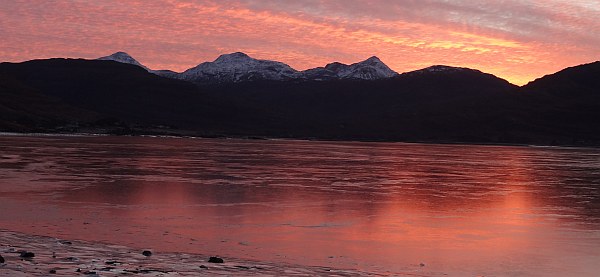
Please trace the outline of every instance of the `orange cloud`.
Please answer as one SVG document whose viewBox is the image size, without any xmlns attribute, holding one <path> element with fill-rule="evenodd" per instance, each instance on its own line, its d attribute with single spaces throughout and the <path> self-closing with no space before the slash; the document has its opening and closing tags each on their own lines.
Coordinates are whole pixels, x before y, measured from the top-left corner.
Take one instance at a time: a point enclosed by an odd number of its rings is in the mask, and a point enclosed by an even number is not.
<svg viewBox="0 0 600 277">
<path fill-rule="evenodd" d="M 0 50 L 0 61 L 19 61 L 37 58 L 60 57 L 76 57 L 93 58 L 117 51 L 127 51 L 152 69 L 170 69 L 181 71 L 228 52 L 243 51 L 255 57 L 282 61 L 297 69 L 305 69 L 336 61 L 351 63 L 376 54 L 393 69 L 402 72 L 437 64 L 471 67 L 503 77 L 518 85 L 565 67 L 597 60 L 600 47 L 600 24 L 593 19 L 600 17 L 600 5 L 592 3 L 573 3 L 561 0 L 543 1 L 504 1 L 500 4 L 493 1 L 454 1 L 450 4 L 441 1 L 427 0 L 415 2 L 382 0 L 371 1 L 345 0 L 254 1 L 249 0 L 203 1 L 199 0 L 121 1 L 30 1 L 17 0 L 4 3 L 0 12 L 0 35 L 4 38 Z"/>
</svg>

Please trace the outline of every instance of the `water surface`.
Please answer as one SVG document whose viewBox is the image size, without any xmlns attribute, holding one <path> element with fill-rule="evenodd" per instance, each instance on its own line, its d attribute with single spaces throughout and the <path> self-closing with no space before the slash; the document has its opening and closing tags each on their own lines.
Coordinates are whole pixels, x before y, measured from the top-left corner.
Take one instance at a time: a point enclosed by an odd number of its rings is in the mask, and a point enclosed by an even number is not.
<svg viewBox="0 0 600 277">
<path fill-rule="evenodd" d="M 198 253 L 293 264 L 351 268 L 386 274 L 414 274 L 421 276 L 596 276 L 600 273 L 600 150 L 582 148 L 521 147 L 380 143 L 230 140 L 124 137 L 12 137 L 0 137 L 0 228 L 28 233 L 119 244 L 162 251 Z"/>
</svg>

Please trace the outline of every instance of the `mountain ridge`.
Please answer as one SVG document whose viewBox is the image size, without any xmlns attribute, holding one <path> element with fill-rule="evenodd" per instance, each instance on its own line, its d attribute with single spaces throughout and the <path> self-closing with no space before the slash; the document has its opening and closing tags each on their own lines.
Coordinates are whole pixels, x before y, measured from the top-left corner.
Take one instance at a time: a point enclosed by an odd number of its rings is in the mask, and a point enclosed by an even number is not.
<svg viewBox="0 0 600 277">
<path fill-rule="evenodd" d="M 101 60 L 108 60 L 140 66 L 149 72 L 160 76 L 200 83 L 230 83 L 261 80 L 283 81 L 290 80 L 316 80 L 349 79 L 372 80 L 389 78 L 400 75 L 392 70 L 377 57 L 373 56 L 363 61 L 348 65 L 338 62 L 334 62 L 324 66 L 301 71 L 296 70 L 284 63 L 276 61 L 255 59 L 242 52 L 236 52 L 228 54 L 222 54 L 213 61 L 203 62 L 180 73 L 168 70 L 152 70 L 142 64 L 130 55 L 124 52 L 117 52 L 108 56 L 97 58 Z"/>
<path fill-rule="evenodd" d="M 135 65 L 103 60 L 63 59 L 50 59 L 15 63 L 0 63 L 0 108 L 0 131 L 78 132 L 130 134 L 159 134 L 209 136 L 301 138 L 337 140 L 503 143 L 555 145 L 579 145 L 600 146 L 600 82 L 596 79 L 600 71 L 600 62 L 573 67 L 542 78 L 525 87 L 518 87 L 505 80 L 477 70 L 437 66 L 420 72 L 406 73 L 390 78 L 373 80 L 345 79 L 290 81 L 259 80 L 216 84 L 203 84 L 161 77 Z M 331 63 L 330 69 L 344 66 L 339 63 Z"/>
<path fill-rule="evenodd" d="M 284 63 L 276 61 L 255 59 L 242 52 L 235 52 L 221 55 L 211 62 L 205 62 L 181 72 L 177 72 L 170 70 L 153 70 L 142 64 L 130 55 L 123 51 L 119 51 L 110 55 L 98 58 L 98 60 L 111 60 L 117 62 L 136 65 L 145 69 L 149 72 L 163 77 L 186 80 L 198 83 L 221 83 L 247 81 L 268 80 L 282 81 L 294 80 L 327 81 L 339 79 L 375 80 L 391 78 L 406 74 L 440 73 L 444 74 L 453 72 L 466 71 L 480 72 L 498 77 L 492 74 L 483 72 L 477 69 L 444 65 L 434 65 L 419 69 L 401 73 L 392 70 L 376 56 L 372 56 L 364 60 L 349 65 L 339 62 L 331 62 L 322 67 L 317 67 L 299 71 Z M 207 65 L 220 62 L 229 61 L 230 64 L 235 64 L 236 60 L 243 60 L 257 62 L 265 62 L 285 68 L 283 75 L 272 74 L 269 76 L 255 70 L 243 70 L 236 72 L 237 79 L 229 77 L 222 80 L 214 77 L 219 74 L 202 72 L 201 64 Z M 572 66 L 555 73 L 545 75 L 520 86 L 525 87 L 538 80 L 579 66 L 598 64 L 600 61 L 590 62 L 590 63 Z M 207 78 L 200 77 L 196 79 L 193 75 L 210 76 Z M 247 78 L 240 78 L 244 75 Z M 230 57 L 238 57 L 233 59 Z"/>
<path fill-rule="evenodd" d="M 264 80 L 277 81 L 325 81 L 350 79 L 355 80 L 378 80 L 396 77 L 405 74 L 416 74 L 428 72 L 441 72 L 469 70 L 479 72 L 479 70 L 461 67 L 455 67 L 443 65 L 434 65 L 429 67 L 400 74 L 392 70 L 376 56 L 372 56 L 364 60 L 349 65 L 338 62 L 332 62 L 322 67 L 311 68 L 303 71 L 298 71 L 284 63 L 276 61 L 255 59 L 242 52 L 235 52 L 221 55 L 212 61 L 203 62 L 196 66 L 179 73 L 169 70 L 152 70 L 139 62 L 129 54 L 121 51 L 98 59 L 107 60 L 140 66 L 149 72 L 164 77 L 188 81 L 200 84 L 217 84 Z"/>
</svg>

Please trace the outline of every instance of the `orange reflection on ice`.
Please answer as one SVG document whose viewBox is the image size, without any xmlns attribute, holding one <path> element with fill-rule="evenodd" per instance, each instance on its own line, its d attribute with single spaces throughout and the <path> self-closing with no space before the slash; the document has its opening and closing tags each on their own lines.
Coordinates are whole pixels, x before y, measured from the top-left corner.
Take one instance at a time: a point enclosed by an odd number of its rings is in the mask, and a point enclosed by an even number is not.
<svg viewBox="0 0 600 277">
<path fill-rule="evenodd" d="M 588 261 L 598 254 L 593 234 L 585 228 L 600 229 L 596 202 L 576 202 L 566 197 L 593 197 L 593 188 L 598 186 L 595 170 L 582 170 L 581 166 L 589 166 L 600 154 L 590 149 L 541 149 L 517 147 L 367 143 L 332 143 L 284 141 L 191 140 L 132 138 L 77 138 L 77 144 L 46 149 L 35 141 L 10 142 L 45 150 L 31 153 L 27 160 L 38 160 L 55 165 L 52 179 L 70 178 L 66 187 L 43 189 L 4 196 L 2 221 L 13 229 L 74 239 L 96 240 L 162 251 L 188 252 L 299 264 L 328 266 L 391 273 L 439 272 L 460 276 L 474 272 L 490 275 L 524 272 L 552 275 L 557 269 L 552 264 L 564 271 L 593 270 Z M 577 186 L 571 180 L 587 180 L 587 186 Z M 42 210 L 21 208 L 31 204 Z M 18 172 L 8 171 L 7 180 Z M 20 218 L 11 218 L 17 209 Z"/>
</svg>

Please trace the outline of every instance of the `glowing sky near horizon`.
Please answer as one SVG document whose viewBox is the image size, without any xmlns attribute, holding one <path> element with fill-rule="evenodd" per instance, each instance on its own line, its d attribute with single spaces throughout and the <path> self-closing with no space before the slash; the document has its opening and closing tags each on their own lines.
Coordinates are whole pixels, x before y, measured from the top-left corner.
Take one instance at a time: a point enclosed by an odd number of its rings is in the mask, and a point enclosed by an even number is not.
<svg viewBox="0 0 600 277">
<path fill-rule="evenodd" d="M 504 78 L 516 84 L 522 84 L 566 67 L 600 60 L 600 1 L 532 0 L 477 1 L 457 0 L 279 0 L 102 0 L 10 0 L 0 4 L 0 61 L 17 61 L 55 57 L 94 58 L 118 51 L 125 51 L 150 68 L 182 71 L 205 61 L 212 61 L 220 54 L 241 51 L 253 57 L 284 62 L 299 70 L 322 66 L 333 61 L 352 63 L 376 55 L 395 71 L 404 72 L 438 64 L 475 68 Z"/>
</svg>

